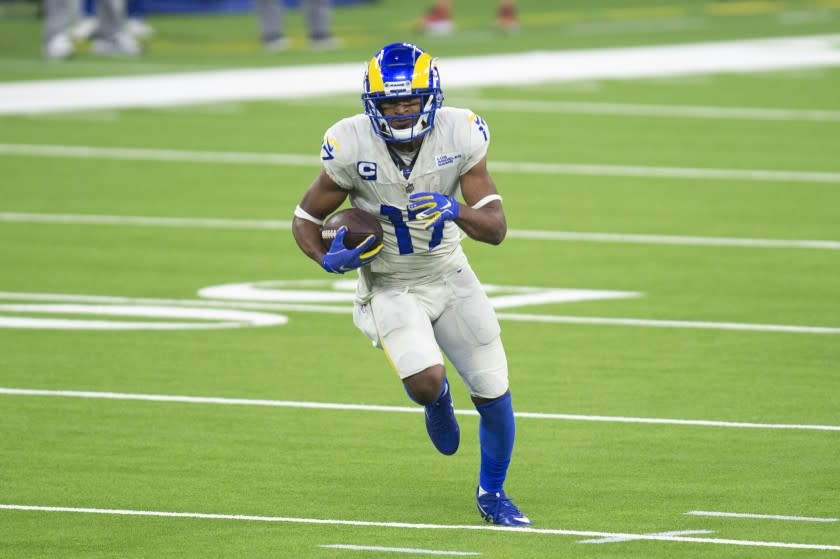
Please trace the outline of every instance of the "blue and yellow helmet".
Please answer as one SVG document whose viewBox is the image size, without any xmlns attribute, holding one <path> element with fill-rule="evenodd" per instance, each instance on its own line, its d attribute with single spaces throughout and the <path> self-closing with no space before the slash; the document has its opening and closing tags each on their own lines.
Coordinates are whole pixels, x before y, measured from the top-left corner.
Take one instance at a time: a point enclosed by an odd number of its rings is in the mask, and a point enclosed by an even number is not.
<svg viewBox="0 0 840 559">
<path fill-rule="evenodd" d="M 434 126 L 436 110 L 443 105 L 443 93 L 441 88 L 437 66 L 430 55 L 412 43 L 394 43 L 385 46 L 370 60 L 364 77 L 362 99 L 365 110 L 377 135 L 389 142 L 405 142 L 419 138 L 431 131 Z M 420 97 L 420 112 L 408 115 L 388 116 L 383 115 L 380 109 L 380 102 L 406 98 Z M 412 125 L 408 127 L 394 127 L 391 122 L 397 119 L 404 120 L 410 117 Z"/>
</svg>

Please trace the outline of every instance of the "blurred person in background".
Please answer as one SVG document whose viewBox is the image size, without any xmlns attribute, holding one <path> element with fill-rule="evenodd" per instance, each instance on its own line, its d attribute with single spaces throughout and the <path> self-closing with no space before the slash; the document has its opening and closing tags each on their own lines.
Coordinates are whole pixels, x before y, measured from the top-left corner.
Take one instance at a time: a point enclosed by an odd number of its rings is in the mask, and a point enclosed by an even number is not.
<svg viewBox="0 0 840 559">
<path fill-rule="evenodd" d="M 278 52 L 287 50 L 290 44 L 285 32 L 285 0 L 256 0 L 256 8 L 260 24 L 261 39 L 265 50 Z M 305 13 L 305 17 L 307 22 L 309 46 L 314 49 L 323 50 L 338 48 L 341 42 L 333 36 L 331 28 L 331 2 L 327 0 L 301 0 L 300 4 Z"/>
<path fill-rule="evenodd" d="M 423 31 L 433 35 L 443 35 L 451 33 L 456 29 L 452 15 L 452 0 L 436 0 L 434 4 L 428 9 L 420 24 Z M 508 32 L 518 31 L 520 27 L 516 12 L 516 0 L 501 0 L 498 5 L 496 15 L 496 25 L 500 30 Z"/>
<path fill-rule="evenodd" d="M 126 30 L 138 40 L 147 40 L 154 34 L 154 30 L 145 20 L 145 11 L 144 0 L 128 0 L 127 5 L 127 9 Z M 73 39 L 78 41 L 89 39 L 95 35 L 98 27 L 98 21 L 96 14 L 95 6 L 97 0 L 84 0 L 83 5 L 82 16 L 80 20 L 73 28 L 71 32 Z"/>
<path fill-rule="evenodd" d="M 96 13 L 98 22 L 97 29 L 91 48 L 92 54 L 111 56 L 135 56 L 141 54 L 142 50 L 136 39 L 125 30 L 126 8 L 124 0 L 98 0 Z M 64 59 L 73 55 L 75 50 L 69 26 L 78 19 L 80 12 L 80 0 L 44 0 L 44 23 L 43 48 L 44 56 L 50 59 Z"/>
</svg>

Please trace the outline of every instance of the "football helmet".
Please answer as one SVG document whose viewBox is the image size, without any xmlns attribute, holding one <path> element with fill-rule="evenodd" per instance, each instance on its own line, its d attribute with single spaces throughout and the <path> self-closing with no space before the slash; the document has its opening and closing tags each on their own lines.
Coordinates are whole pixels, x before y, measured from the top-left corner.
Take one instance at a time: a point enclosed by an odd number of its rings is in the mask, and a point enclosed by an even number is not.
<svg viewBox="0 0 840 559">
<path fill-rule="evenodd" d="M 438 70 L 434 60 L 430 55 L 412 43 L 394 43 L 384 46 L 370 61 L 364 74 L 362 100 L 365 111 L 376 134 L 387 142 L 406 142 L 422 137 L 433 129 L 437 109 L 443 105 L 443 94 L 440 83 Z M 402 100 L 418 96 L 420 103 L 420 111 L 416 113 L 385 116 L 381 110 L 381 102 Z M 410 125 L 399 126 L 410 118 Z"/>
</svg>

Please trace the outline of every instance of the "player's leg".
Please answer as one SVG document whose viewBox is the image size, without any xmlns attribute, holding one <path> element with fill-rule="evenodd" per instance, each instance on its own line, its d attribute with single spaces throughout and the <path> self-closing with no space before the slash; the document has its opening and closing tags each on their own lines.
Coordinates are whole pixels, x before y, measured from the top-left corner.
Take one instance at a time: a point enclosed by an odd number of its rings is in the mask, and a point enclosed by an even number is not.
<svg viewBox="0 0 840 559">
<path fill-rule="evenodd" d="M 94 36 L 98 28 L 98 20 L 96 16 L 95 5 L 94 0 L 84 0 L 81 4 L 80 18 L 72 28 L 70 33 L 73 39 L 78 41 L 87 40 Z M 77 0 L 76 4 L 80 4 Z"/>
<path fill-rule="evenodd" d="M 80 9 L 78 0 L 45 0 L 44 8 L 43 47 L 44 57 L 55 59 L 63 59 L 72 55 L 74 50 L 72 40 L 67 30 L 68 26 L 77 18 Z"/>
<path fill-rule="evenodd" d="M 497 25 L 500 30 L 510 32 L 518 31 L 520 28 L 516 12 L 516 0 L 500 0 L 497 11 L 496 20 Z"/>
<path fill-rule="evenodd" d="M 125 0 L 98 0 L 96 6 L 97 16 L 100 22 L 98 35 L 102 38 L 110 40 L 119 32 L 125 17 Z"/>
<path fill-rule="evenodd" d="M 401 380 L 408 395 L 414 402 L 425 406 L 437 402 L 446 388 L 446 384 L 445 373 L 443 365 L 434 365 Z"/>
<path fill-rule="evenodd" d="M 312 48 L 325 50 L 339 47 L 339 41 L 333 36 L 331 20 L 331 2 L 328 0 L 304 0 L 303 6 L 307 23 L 309 38 L 309 43 Z"/>
<path fill-rule="evenodd" d="M 460 431 L 456 420 L 442 359 L 429 318 L 425 310 L 414 295 L 404 290 L 377 292 L 368 304 L 355 306 L 354 322 L 376 345 L 384 350 L 403 383 L 406 392 L 413 401 L 424 406 L 427 431 L 433 443 L 441 453 L 449 455 L 456 452 L 460 439 Z"/>
<path fill-rule="evenodd" d="M 127 6 L 127 12 L 126 29 L 136 38 L 142 40 L 148 39 L 154 35 L 155 31 L 153 27 L 149 25 L 145 18 L 145 7 L 144 0 L 129 0 Z"/>
<path fill-rule="evenodd" d="M 500 328 L 491 304 L 471 269 L 467 265 L 446 280 L 455 299 L 434 323 L 438 343 L 460 374 L 468 388 L 480 417 L 479 434 L 481 457 L 477 503 L 482 517 L 497 524 L 518 526 L 530 524 L 530 520 L 517 509 L 506 495 L 503 488 L 514 448 L 515 432 L 515 421 L 508 381 L 507 361 L 500 335 Z"/>
<path fill-rule="evenodd" d="M 420 22 L 421 29 L 429 34 L 436 35 L 445 35 L 451 33 L 456 29 L 452 17 L 452 0 L 436 0 L 427 10 Z"/>
<path fill-rule="evenodd" d="M 129 33 L 124 30 L 126 14 L 126 5 L 125 0 L 97 0 L 96 8 L 99 25 L 97 33 L 98 38 L 92 42 L 91 51 L 95 54 L 114 56 L 135 56 L 143 53 L 139 42 Z"/>
<path fill-rule="evenodd" d="M 259 21 L 261 38 L 264 48 L 271 51 L 281 51 L 288 48 L 288 41 L 285 36 L 284 27 L 284 0 L 257 0 L 255 6 Z"/>
<path fill-rule="evenodd" d="M 454 405 L 452 401 L 449 384 L 442 365 L 435 365 L 402 380 L 410 399 L 424 406 L 426 428 L 430 438 L 438 451 L 445 455 L 452 455 L 457 451 L 460 441 L 460 429 L 454 414 Z"/>
</svg>

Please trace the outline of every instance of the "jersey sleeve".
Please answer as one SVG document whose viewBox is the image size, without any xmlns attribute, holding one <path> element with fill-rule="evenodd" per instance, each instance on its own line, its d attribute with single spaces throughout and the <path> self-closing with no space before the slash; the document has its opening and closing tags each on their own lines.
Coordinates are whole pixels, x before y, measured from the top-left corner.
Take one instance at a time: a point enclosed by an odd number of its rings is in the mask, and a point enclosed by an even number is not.
<svg viewBox="0 0 840 559">
<path fill-rule="evenodd" d="M 352 167 L 353 155 L 350 148 L 352 144 L 349 140 L 349 135 L 343 130 L 342 123 L 338 123 L 326 131 L 321 147 L 320 156 L 324 169 L 331 179 L 343 189 L 348 191 L 353 190 L 354 186 Z"/>
<path fill-rule="evenodd" d="M 490 141 L 490 130 L 485 120 L 475 113 L 470 112 L 468 125 L 466 147 L 464 161 L 460 173 L 463 174 L 467 172 L 486 156 Z"/>
</svg>

